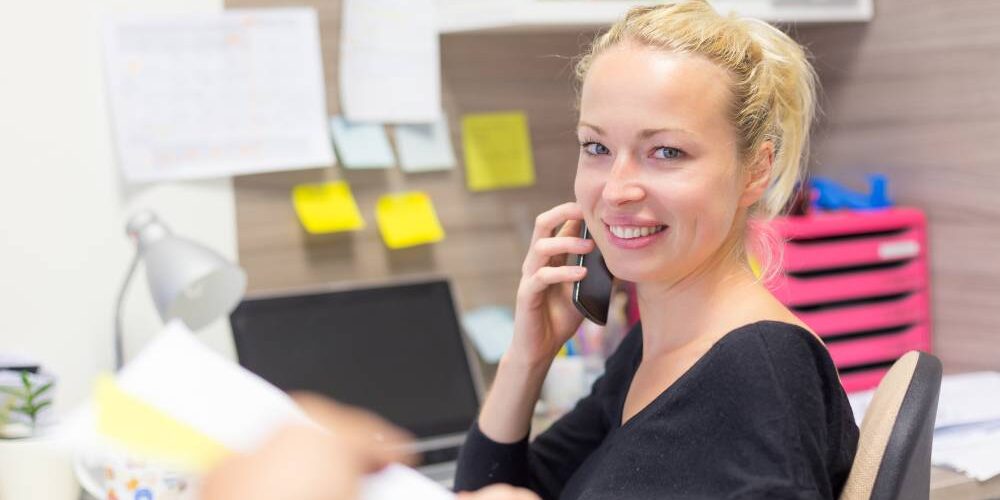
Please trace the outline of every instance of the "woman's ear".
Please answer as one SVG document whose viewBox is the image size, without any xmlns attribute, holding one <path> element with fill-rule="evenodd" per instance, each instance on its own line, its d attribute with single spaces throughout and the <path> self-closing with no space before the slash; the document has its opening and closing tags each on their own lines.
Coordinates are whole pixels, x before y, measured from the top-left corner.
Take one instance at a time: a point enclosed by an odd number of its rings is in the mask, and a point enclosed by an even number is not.
<svg viewBox="0 0 1000 500">
<path fill-rule="evenodd" d="M 764 195 L 770 183 L 774 157 L 774 143 L 770 140 L 766 140 L 759 148 L 755 157 L 748 168 L 742 195 L 740 201 L 740 207 L 749 207 L 761 199 Z"/>
</svg>

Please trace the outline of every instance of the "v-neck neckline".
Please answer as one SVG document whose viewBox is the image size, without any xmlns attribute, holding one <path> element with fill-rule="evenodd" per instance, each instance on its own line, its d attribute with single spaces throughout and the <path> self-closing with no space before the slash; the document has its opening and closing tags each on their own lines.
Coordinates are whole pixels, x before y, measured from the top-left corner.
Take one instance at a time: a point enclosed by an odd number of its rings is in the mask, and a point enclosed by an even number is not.
<svg viewBox="0 0 1000 500">
<path fill-rule="evenodd" d="M 624 408 L 642 357 L 644 346 L 640 333 L 640 346 L 636 357 L 632 361 L 631 373 L 628 377 L 623 393 L 617 405 L 617 413 L 615 421 L 615 431 L 624 430 L 632 426 L 633 422 L 653 411 L 652 408 L 659 406 L 672 395 L 678 391 L 677 387 L 682 385 L 688 380 L 704 369 L 705 365 L 709 363 L 721 346 L 737 332 L 749 330 L 765 323 L 776 323 L 801 329 L 800 325 L 772 320 L 761 320 L 734 328 L 721 337 L 693 364 L 678 377 L 674 382 L 664 389 L 653 399 L 623 423 Z"/>
</svg>

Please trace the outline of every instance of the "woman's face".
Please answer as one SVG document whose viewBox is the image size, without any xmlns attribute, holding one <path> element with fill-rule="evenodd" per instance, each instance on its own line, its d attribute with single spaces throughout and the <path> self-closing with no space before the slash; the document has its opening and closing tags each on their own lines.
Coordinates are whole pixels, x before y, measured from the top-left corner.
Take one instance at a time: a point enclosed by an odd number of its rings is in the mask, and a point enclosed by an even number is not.
<svg viewBox="0 0 1000 500">
<path fill-rule="evenodd" d="M 728 117 L 730 75 L 703 57 L 666 52 L 626 42 L 601 54 L 593 61 L 582 87 L 580 117 L 577 131 L 581 146 L 575 185 L 576 198 L 584 210 L 586 222 L 612 273 L 620 279 L 637 282 L 661 281 L 677 282 L 712 263 L 730 234 L 740 208 L 752 204 L 738 166 L 735 131 Z"/>
</svg>

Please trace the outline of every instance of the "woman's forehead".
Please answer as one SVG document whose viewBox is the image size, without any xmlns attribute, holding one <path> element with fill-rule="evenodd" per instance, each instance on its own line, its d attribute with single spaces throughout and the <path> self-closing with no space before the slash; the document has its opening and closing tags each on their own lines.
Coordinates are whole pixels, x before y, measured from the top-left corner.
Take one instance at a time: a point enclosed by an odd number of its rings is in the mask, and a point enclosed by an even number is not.
<svg viewBox="0 0 1000 500">
<path fill-rule="evenodd" d="M 702 56 L 678 53 L 629 43 L 614 47 L 595 58 L 584 80 L 581 94 L 580 113 L 581 122 L 608 128 L 627 123 L 639 129 L 658 128 L 676 128 L 689 130 L 696 135 L 710 134 L 729 124 L 729 109 L 731 94 L 729 88 L 730 77 L 726 71 Z"/>
</svg>

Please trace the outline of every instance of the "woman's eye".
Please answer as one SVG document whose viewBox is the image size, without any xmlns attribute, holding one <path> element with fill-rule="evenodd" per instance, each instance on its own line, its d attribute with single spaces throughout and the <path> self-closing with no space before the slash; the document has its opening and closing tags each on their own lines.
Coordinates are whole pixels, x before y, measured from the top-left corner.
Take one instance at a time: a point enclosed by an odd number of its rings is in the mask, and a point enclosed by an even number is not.
<svg viewBox="0 0 1000 500">
<path fill-rule="evenodd" d="M 665 159 L 675 159 L 682 156 L 683 152 L 678 149 L 670 147 L 660 147 L 655 150 L 654 156 L 658 158 Z"/>
<path fill-rule="evenodd" d="M 602 144 L 595 142 L 586 142 L 582 144 L 582 147 L 586 153 L 594 156 L 599 155 L 603 155 L 610 154 L 610 150 Z"/>
</svg>

